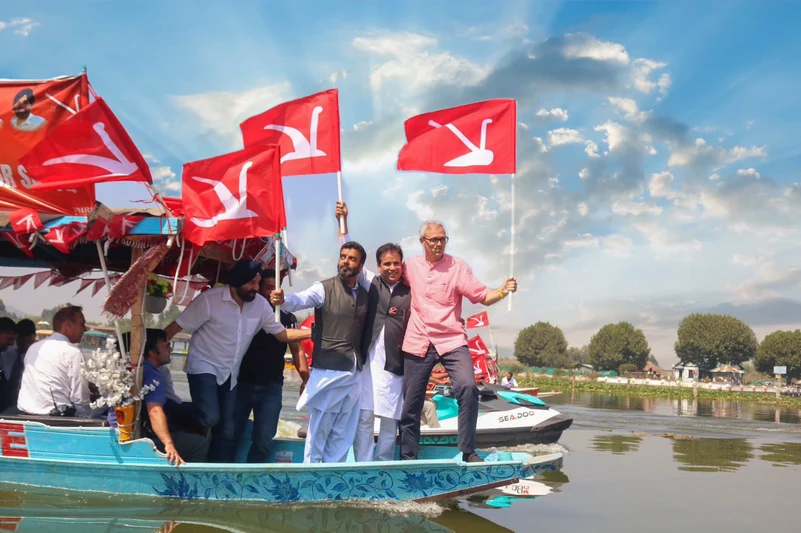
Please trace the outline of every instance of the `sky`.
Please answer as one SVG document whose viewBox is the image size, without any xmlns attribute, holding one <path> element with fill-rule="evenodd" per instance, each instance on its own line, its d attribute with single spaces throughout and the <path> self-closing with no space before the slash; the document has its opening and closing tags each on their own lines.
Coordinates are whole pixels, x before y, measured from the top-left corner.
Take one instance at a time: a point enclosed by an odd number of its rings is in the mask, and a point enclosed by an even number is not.
<svg viewBox="0 0 801 533">
<path fill-rule="evenodd" d="M 801 40 L 796 35 L 801 5 L 788 2 L 485 2 L 481 1 L 333 2 L 175 2 L 29 2 L 6 6 L 0 17 L 0 49 L 0 78 L 40 79 L 86 71 L 96 92 L 105 98 L 150 163 L 157 189 L 172 196 L 179 193 L 182 164 L 242 148 L 239 122 L 282 102 L 334 87 L 339 89 L 344 196 L 350 207 L 350 236 L 365 245 L 369 256 L 385 241 L 401 242 L 407 257 L 422 252 L 415 236 L 423 219 L 442 219 L 450 237 L 448 252 L 465 260 L 485 284 L 497 288 L 509 274 L 511 208 L 509 176 L 453 176 L 395 171 L 397 154 L 404 142 L 403 121 L 418 113 L 493 98 L 514 98 L 518 101 L 515 274 L 521 286 L 509 313 L 505 302 L 489 309 L 493 336 L 502 357 L 510 356 L 518 329 L 542 320 L 561 327 L 571 346 L 583 346 L 603 324 L 625 320 L 642 329 L 662 367 L 676 362 L 673 346 L 679 321 L 692 312 L 730 313 L 751 325 L 759 340 L 776 329 L 797 329 L 801 320 L 801 170 L 801 114 L 795 97 L 801 93 Z M 334 174 L 284 179 L 290 247 L 301 261 L 291 292 L 334 274 L 337 253 Z M 73 297 L 76 286 L 57 289 L 4 291 L 0 295 L 9 306 L 31 313 L 69 300 L 86 305 L 88 316 L 97 318 L 103 295 Z M 99 200 L 117 207 L 146 194 L 131 184 L 98 186 Z M 465 302 L 465 317 L 480 308 Z"/>
</svg>

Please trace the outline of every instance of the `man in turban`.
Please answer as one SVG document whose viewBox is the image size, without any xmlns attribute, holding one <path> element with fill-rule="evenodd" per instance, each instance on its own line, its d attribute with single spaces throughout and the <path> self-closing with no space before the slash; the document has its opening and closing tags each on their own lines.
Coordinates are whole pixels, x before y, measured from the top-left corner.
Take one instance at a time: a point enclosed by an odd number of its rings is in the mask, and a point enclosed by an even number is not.
<svg viewBox="0 0 801 533">
<path fill-rule="evenodd" d="M 236 383 L 243 356 L 260 328 L 283 343 L 300 341 L 311 337 L 310 331 L 286 330 L 282 324 L 276 321 L 273 308 L 258 292 L 261 276 L 261 263 L 250 260 L 241 260 L 227 273 L 225 285 L 204 292 L 194 299 L 165 331 L 169 339 L 182 330 L 192 334 L 185 368 L 197 424 L 212 431 L 208 462 L 234 462 L 237 446 L 234 440 L 235 426 Z"/>
</svg>

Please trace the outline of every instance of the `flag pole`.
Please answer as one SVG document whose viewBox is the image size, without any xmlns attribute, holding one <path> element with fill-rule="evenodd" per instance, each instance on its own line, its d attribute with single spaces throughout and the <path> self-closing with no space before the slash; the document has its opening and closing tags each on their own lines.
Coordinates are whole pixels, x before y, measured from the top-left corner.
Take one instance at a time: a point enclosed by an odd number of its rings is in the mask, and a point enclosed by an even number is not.
<svg viewBox="0 0 801 533">
<path fill-rule="evenodd" d="M 343 200 L 341 170 L 337 172 L 337 177 L 338 197 L 339 201 L 343 203 L 343 201 Z M 339 217 L 339 235 L 345 235 L 344 219 L 343 217 Z"/>
<path fill-rule="evenodd" d="M 515 245 L 515 174 L 511 173 L 511 221 L 510 236 L 511 240 L 510 245 L 510 277 L 514 277 L 514 267 Z M 513 293 L 510 293 L 507 305 L 507 311 L 512 312 L 512 305 Z"/>
<path fill-rule="evenodd" d="M 495 350 L 496 356 L 497 358 L 497 346 L 494 341 L 491 328 L 491 324 L 488 323 L 488 330 L 491 342 L 492 346 L 493 344 L 493 349 Z"/>
<path fill-rule="evenodd" d="M 515 177 L 516 171 L 511 174 L 510 184 L 511 190 L 511 217 L 510 250 L 510 277 L 514 277 L 515 236 Z M 517 106 L 515 100 L 515 117 L 514 121 L 515 135 L 515 171 L 516 169 L 517 148 L 516 137 L 516 131 L 518 127 L 517 116 Z M 510 293 L 506 311 L 511 312 L 512 308 L 513 293 Z"/>
<path fill-rule="evenodd" d="M 281 237 L 280 232 L 275 236 L 275 254 L 274 269 L 275 275 L 276 289 L 281 289 L 281 278 L 280 257 L 280 253 Z M 280 323 L 280 305 L 275 305 L 275 320 Z"/>
</svg>

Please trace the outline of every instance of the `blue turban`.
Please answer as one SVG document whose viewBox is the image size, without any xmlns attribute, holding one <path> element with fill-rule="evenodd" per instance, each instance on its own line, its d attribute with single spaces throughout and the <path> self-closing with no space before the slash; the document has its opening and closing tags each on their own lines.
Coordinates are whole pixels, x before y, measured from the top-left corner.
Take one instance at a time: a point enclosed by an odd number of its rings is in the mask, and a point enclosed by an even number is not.
<svg viewBox="0 0 801 533">
<path fill-rule="evenodd" d="M 238 288 L 246 284 L 262 273 L 262 266 L 260 262 L 253 260 L 239 260 L 228 272 L 226 277 L 227 283 L 230 287 Z"/>
</svg>

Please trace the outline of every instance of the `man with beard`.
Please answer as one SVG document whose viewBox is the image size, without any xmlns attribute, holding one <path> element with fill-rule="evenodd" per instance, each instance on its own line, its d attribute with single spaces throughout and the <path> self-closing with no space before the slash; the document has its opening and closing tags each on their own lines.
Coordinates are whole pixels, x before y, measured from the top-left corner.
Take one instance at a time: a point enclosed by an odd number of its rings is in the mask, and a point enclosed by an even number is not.
<svg viewBox="0 0 801 533">
<path fill-rule="evenodd" d="M 257 332 L 262 329 L 283 343 L 300 341 L 310 337 L 309 331 L 287 330 L 275 318 L 273 310 L 265 298 L 258 294 L 261 270 L 260 262 L 241 259 L 227 274 L 225 285 L 204 292 L 194 299 L 166 330 L 168 340 L 182 330 L 192 333 L 185 369 L 187 376 L 197 424 L 211 431 L 209 462 L 234 462 L 236 447 L 234 440 L 235 424 L 236 384 L 240 366 L 245 353 Z"/>
<path fill-rule="evenodd" d="M 28 88 L 22 90 L 14 97 L 12 107 L 15 115 L 11 120 L 11 124 L 16 130 L 21 131 L 31 132 L 39 130 L 46 122 L 42 117 L 37 116 L 32 113 L 32 109 L 35 102 L 35 97 L 32 89 Z"/>
<path fill-rule="evenodd" d="M 377 275 L 366 268 L 359 274 L 358 281 L 368 292 L 368 316 L 362 346 L 363 351 L 367 353 L 367 363 L 362 374 L 362 393 L 359 422 L 354 445 L 354 455 L 357 461 L 390 461 L 394 459 L 398 420 L 401 418 L 403 381 L 403 355 L 401 348 L 410 313 L 411 298 L 409 286 L 401 281 L 403 270 L 403 253 L 401 247 L 392 243 L 386 243 L 376 250 Z M 343 202 L 338 202 L 334 213 L 337 219 L 342 218 L 345 234 L 339 238 L 346 240 L 348 229 L 348 206 Z M 379 417 L 379 434 L 375 443 L 375 417 Z"/>
<path fill-rule="evenodd" d="M 307 290 L 284 297 L 283 290 L 272 291 L 270 302 L 289 312 L 315 307 L 315 324 L 312 335 L 314 346 L 312 369 L 308 383 L 297 405 L 298 410 L 308 406 L 309 418 L 304 457 L 305 463 L 319 463 L 344 462 L 355 437 L 359 419 L 362 371 L 366 355 L 361 346 L 368 312 L 368 293 L 356 282 L 366 260 L 366 252 L 360 244 L 350 241 L 341 245 L 338 266 L 338 275 L 320 282 L 316 282 Z"/>
</svg>

